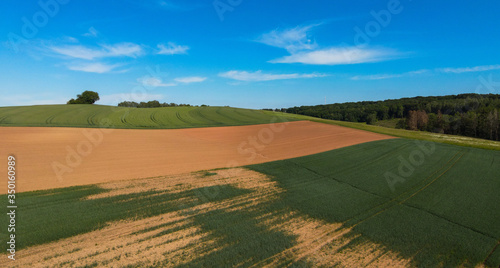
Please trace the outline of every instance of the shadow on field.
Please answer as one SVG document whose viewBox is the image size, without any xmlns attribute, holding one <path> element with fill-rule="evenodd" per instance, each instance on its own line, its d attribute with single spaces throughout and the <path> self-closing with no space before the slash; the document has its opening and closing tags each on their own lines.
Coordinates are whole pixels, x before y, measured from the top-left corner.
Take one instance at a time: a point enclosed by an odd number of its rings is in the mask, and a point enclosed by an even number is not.
<svg viewBox="0 0 500 268">
<path fill-rule="evenodd" d="M 211 192 L 210 187 L 192 189 L 177 193 L 170 193 L 166 191 L 152 191 L 114 196 L 96 199 L 85 199 L 90 196 L 100 194 L 108 191 L 95 186 L 82 186 L 51 190 L 22 193 L 17 194 L 18 215 L 16 228 L 17 238 L 16 251 L 27 247 L 50 242 L 99 229 L 114 221 L 121 220 L 146 218 L 178 210 L 182 205 L 182 208 L 190 208 L 206 202 L 214 202 L 232 198 L 249 192 L 249 190 L 236 188 L 230 185 L 219 185 L 220 193 L 209 200 L 201 200 L 196 198 L 197 192 Z M 1 226 L 7 226 L 8 220 L 5 212 L 1 216 Z M 6 228 L 2 228 L 0 235 L 3 242 L 7 237 Z"/>
<path fill-rule="evenodd" d="M 179 266 L 245 267 L 262 265 L 305 267 L 323 265 L 327 266 L 357 264 L 347 252 L 358 252 L 363 245 L 375 245 L 384 251 L 365 258 L 365 265 L 375 262 L 386 253 L 392 253 L 418 267 L 450 267 L 454 266 L 473 267 L 479 264 L 495 267 L 500 266 L 500 214 L 497 209 L 500 202 L 500 178 L 497 172 L 500 168 L 500 152 L 436 144 L 430 153 L 421 152 L 423 158 L 404 176 L 400 174 L 400 165 L 423 148 L 411 140 L 393 139 L 362 144 L 304 157 L 249 166 L 249 169 L 268 175 L 267 177 L 253 172 L 233 180 L 233 185 L 221 180 L 222 185 L 190 188 L 181 183 L 173 191 L 157 190 L 106 196 L 107 190 L 94 185 L 17 194 L 18 214 L 16 231 L 19 235 L 17 241 L 17 250 L 97 230 L 119 220 L 137 220 L 177 211 L 189 219 L 185 225 L 175 226 L 175 221 L 148 227 L 139 227 L 134 234 L 151 232 L 144 240 L 166 235 L 179 230 L 193 227 L 204 236 L 195 239 L 192 254 L 178 261 L 169 259 L 167 251 L 152 265 L 165 266 L 174 263 Z M 215 172 L 204 172 L 194 179 L 195 184 L 205 180 L 215 184 L 221 175 Z M 388 173 L 401 177 L 392 190 L 386 178 Z M 8 220 L 4 212 L 0 217 L 2 227 Z M 3 226 L 0 233 L 2 240 L 8 236 Z M 248 188 L 238 188 L 239 182 L 244 182 Z M 217 193 L 200 198 L 199 193 Z M 312 260 L 322 262 L 319 264 L 306 262 Z M 87 198 L 99 194 L 101 198 Z"/>
<path fill-rule="evenodd" d="M 270 175 L 285 191 L 282 201 L 293 209 L 315 218 L 332 223 L 342 223 L 344 229 L 351 228 L 351 237 L 358 237 L 339 250 L 352 249 L 365 240 L 381 245 L 388 251 L 395 252 L 403 259 L 410 259 L 413 265 L 420 267 L 449 267 L 458 266 L 473 267 L 484 262 L 487 266 L 496 267 L 500 265 L 499 249 L 492 252 L 500 239 L 500 214 L 498 210 L 500 183 L 500 162 L 493 159 L 500 158 L 500 152 L 438 144 L 424 144 L 429 148 L 436 147 L 430 153 L 417 153 L 423 149 L 413 140 L 395 139 L 366 143 L 310 156 L 250 166 L 250 169 Z M 411 163 L 409 157 L 416 154 L 423 155 L 423 160 L 415 161 L 409 176 L 403 176 L 398 172 L 402 161 Z M 386 179 L 388 172 L 401 178 L 392 191 Z"/>
<path fill-rule="evenodd" d="M 295 237 L 274 230 L 270 230 L 267 226 L 263 226 L 257 218 L 262 215 L 258 212 L 240 211 L 233 211 L 229 212 L 222 210 L 214 210 L 203 214 L 199 214 L 194 217 L 196 223 L 200 225 L 203 231 L 210 233 L 206 240 L 215 240 L 220 248 L 210 247 L 201 252 L 203 255 L 185 264 L 177 267 L 248 267 L 257 263 L 266 264 L 269 258 L 291 247 L 296 244 Z M 205 255 L 204 251 L 209 253 Z"/>
</svg>

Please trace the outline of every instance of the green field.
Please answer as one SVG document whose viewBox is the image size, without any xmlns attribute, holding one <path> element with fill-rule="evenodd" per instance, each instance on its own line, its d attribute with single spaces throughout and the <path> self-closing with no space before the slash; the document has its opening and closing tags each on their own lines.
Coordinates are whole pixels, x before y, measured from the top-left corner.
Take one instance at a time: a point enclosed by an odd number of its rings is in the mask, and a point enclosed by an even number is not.
<svg viewBox="0 0 500 268">
<path fill-rule="evenodd" d="M 489 267 L 498 267 L 500 263 L 500 174 L 500 152 L 435 143 L 418 143 L 414 140 L 394 139 L 361 144 L 314 155 L 250 166 L 248 168 L 268 175 L 283 190 L 276 200 L 262 203 L 249 210 L 214 210 L 207 213 L 193 214 L 193 223 L 219 242 L 213 247 L 224 249 L 196 258 L 191 264 L 198 266 L 232 266 L 243 259 L 250 260 L 244 267 L 266 263 L 269 257 L 293 247 L 297 242 L 294 237 L 261 224 L 258 219 L 272 215 L 285 217 L 289 211 L 297 211 L 312 218 L 332 223 L 342 223 L 342 228 L 353 228 L 348 235 L 355 237 L 343 250 L 355 249 L 357 245 L 368 242 L 382 245 L 387 251 L 396 252 L 401 258 L 410 259 L 416 267 L 472 267 L 483 263 Z M 19 216 L 17 233 L 22 234 L 18 241 L 18 248 L 41 244 L 101 228 L 116 220 L 145 218 L 196 205 L 200 202 L 185 202 L 194 198 L 201 191 L 213 191 L 213 189 L 188 189 L 175 193 L 164 191 L 151 191 L 90 200 L 85 200 L 87 196 L 108 191 L 96 185 L 17 194 Z M 250 192 L 229 184 L 222 185 L 218 194 L 206 199 L 202 202 L 216 204 L 231 198 L 238 198 Z M 308 266 L 312 264 L 291 261 L 287 264 Z M 219 172 L 215 170 L 202 175 L 211 178 Z M 2 227 L 2 239 L 6 235 Z M 2 222 L 7 222 L 4 213 Z M 169 231 L 157 235 L 166 235 Z"/>
<path fill-rule="evenodd" d="M 414 264 L 419 267 L 444 267 L 465 266 L 470 267 L 484 263 L 489 266 L 497 268 L 500 264 L 500 193 L 500 152 L 477 149 L 434 143 L 425 143 L 428 149 L 435 145 L 433 152 L 421 149 L 414 140 L 396 139 L 362 144 L 314 155 L 293 159 L 250 166 L 254 170 L 273 176 L 286 191 L 284 203 L 310 216 L 330 222 L 342 222 L 345 227 L 354 227 L 353 232 L 362 235 L 358 242 L 366 240 L 382 244 L 389 250 L 399 252 L 402 257 L 412 259 Z M 413 172 L 403 169 L 407 176 L 400 175 L 399 168 L 401 162 L 400 157 L 411 164 Z M 424 156 L 421 160 L 415 155 Z M 390 190 L 392 182 L 394 191 Z"/>
<path fill-rule="evenodd" d="M 133 128 L 151 128 L 168 129 L 247 125 L 272 123 L 274 117 L 289 118 L 288 120 L 297 120 L 280 113 L 270 115 L 262 111 L 227 107 L 175 107 L 153 108 L 135 108 L 93 105 L 42 105 L 39 106 L 0 107 L 0 126 L 27 126 L 50 127 L 90 127 Z"/>
</svg>

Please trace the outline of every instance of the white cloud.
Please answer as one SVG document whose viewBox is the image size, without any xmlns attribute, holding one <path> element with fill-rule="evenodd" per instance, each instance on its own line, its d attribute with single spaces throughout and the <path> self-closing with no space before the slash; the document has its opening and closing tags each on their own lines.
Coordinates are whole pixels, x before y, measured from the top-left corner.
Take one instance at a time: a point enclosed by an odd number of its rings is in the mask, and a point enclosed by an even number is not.
<svg viewBox="0 0 500 268">
<path fill-rule="evenodd" d="M 66 36 L 65 38 L 64 36 L 64 41 L 71 43 L 77 43 L 79 42 L 78 39 L 70 36 Z"/>
<path fill-rule="evenodd" d="M 132 101 L 139 102 L 144 101 L 159 100 L 163 99 L 164 96 L 160 94 L 136 93 L 138 94 L 130 93 L 117 93 L 119 94 L 101 95 L 99 103 L 101 104 L 112 105 L 116 105 L 121 102 L 126 101 Z"/>
<path fill-rule="evenodd" d="M 354 76 L 349 79 L 353 80 L 378 80 L 403 77 L 415 75 L 420 74 L 427 73 L 430 71 L 426 69 L 422 69 L 422 70 L 413 71 L 397 74 L 382 74 L 366 75 L 362 75 Z"/>
<path fill-rule="evenodd" d="M 106 52 L 104 55 L 106 57 L 118 57 L 123 56 L 132 57 L 134 58 L 138 56 L 143 55 L 144 52 L 141 46 L 131 43 L 120 43 L 122 44 L 110 45 L 105 45 L 103 46 Z"/>
<path fill-rule="evenodd" d="M 310 34 L 312 28 L 322 25 L 319 23 L 282 30 L 276 30 L 266 33 L 259 37 L 256 41 L 271 46 L 285 49 L 291 54 L 268 62 L 273 63 L 298 63 L 314 65 L 333 65 L 354 64 L 383 61 L 393 59 L 402 54 L 393 50 L 381 48 L 371 48 L 363 46 L 341 46 L 324 48 L 320 48 Z"/>
<path fill-rule="evenodd" d="M 58 54 L 69 57 L 81 59 L 90 60 L 101 58 L 112 57 L 136 57 L 142 55 L 144 52 L 141 46 L 131 43 L 121 43 L 113 45 L 103 45 L 98 48 L 90 48 L 80 45 L 73 45 L 55 46 L 49 47 L 50 50 Z"/>
<path fill-rule="evenodd" d="M 113 65 L 111 65 L 97 62 L 94 62 L 90 63 L 85 63 L 81 64 L 69 65 L 67 66 L 70 70 L 87 72 L 96 73 L 107 73 L 113 71 L 115 68 L 121 66 L 117 64 Z"/>
<path fill-rule="evenodd" d="M 349 79 L 353 80 L 379 80 L 393 78 L 401 77 L 404 75 L 400 74 L 377 74 L 373 75 L 360 75 L 354 76 Z"/>
<path fill-rule="evenodd" d="M 147 87 L 167 87 L 176 86 L 176 84 L 174 83 L 163 83 L 163 82 L 160 78 L 156 77 L 149 76 L 145 76 L 138 79 L 136 80 L 144 86 Z"/>
<path fill-rule="evenodd" d="M 487 65 L 470 67 L 456 68 L 438 68 L 430 70 L 428 69 L 424 69 L 397 74 L 380 74 L 364 75 L 360 75 L 354 76 L 349 79 L 354 80 L 377 80 L 394 78 L 403 77 L 421 74 L 426 73 L 453 73 L 457 74 L 471 72 L 480 72 L 500 69 L 500 65 Z"/>
<path fill-rule="evenodd" d="M 377 62 L 393 58 L 398 54 L 394 51 L 386 49 L 375 49 L 356 47 L 340 47 L 338 48 L 331 48 L 320 50 L 300 52 L 294 54 L 270 61 L 272 63 L 299 63 L 317 65 L 330 65 L 353 64 L 373 62 Z"/>
<path fill-rule="evenodd" d="M 267 45 L 285 49 L 291 53 L 301 50 L 308 50 L 315 49 L 318 45 L 308 36 L 308 32 L 314 27 L 318 26 L 320 24 L 313 24 L 315 25 L 299 26 L 293 28 L 282 30 L 274 30 L 259 37 L 256 41 Z"/>
<path fill-rule="evenodd" d="M 83 36 L 88 37 L 97 37 L 98 33 L 98 32 L 94 27 L 90 27 L 87 33 L 84 33 Z"/>
<path fill-rule="evenodd" d="M 178 45 L 172 42 L 170 42 L 166 45 L 162 44 L 160 44 L 157 46 L 160 50 L 156 53 L 159 54 L 166 55 L 183 54 L 187 54 L 187 50 L 191 49 L 187 46 L 182 45 Z"/>
<path fill-rule="evenodd" d="M 233 70 L 224 73 L 220 73 L 219 76 L 222 77 L 236 80 L 241 81 L 265 81 L 278 80 L 291 79 L 308 78 L 312 78 L 323 77 L 328 76 L 325 74 L 318 74 L 314 73 L 308 74 L 300 74 L 296 73 L 288 74 L 275 74 L 263 73 L 260 70 L 255 72 L 239 71 Z"/>
<path fill-rule="evenodd" d="M 192 83 L 197 83 L 205 81 L 208 78 L 204 77 L 200 77 L 194 76 L 192 77 L 184 77 L 173 79 L 177 82 L 182 83 L 187 83 L 185 84 Z"/>
<path fill-rule="evenodd" d="M 456 73 L 475 72 L 480 72 L 494 70 L 500 69 L 500 65 L 484 65 L 482 66 L 469 67 L 461 68 L 445 68 L 435 69 L 438 71 L 446 73 Z"/>
</svg>

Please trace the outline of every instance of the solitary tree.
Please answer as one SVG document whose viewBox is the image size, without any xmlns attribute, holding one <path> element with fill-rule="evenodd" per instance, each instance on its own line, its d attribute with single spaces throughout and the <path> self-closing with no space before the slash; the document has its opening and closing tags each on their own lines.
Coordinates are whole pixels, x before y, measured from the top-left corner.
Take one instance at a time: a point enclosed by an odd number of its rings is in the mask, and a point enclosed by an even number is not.
<svg viewBox="0 0 500 268">
<path fill-rule="evenodd" d="M 100 95 L 96 92 L 90 91 L 85 91 L 81 94 L 79 94 L 78 93 L 76 101 L 75 99 L 71 99 L 66 103 L 69 104 L 93 104 L 100 99 L 99 96 Z"/>
</svg>

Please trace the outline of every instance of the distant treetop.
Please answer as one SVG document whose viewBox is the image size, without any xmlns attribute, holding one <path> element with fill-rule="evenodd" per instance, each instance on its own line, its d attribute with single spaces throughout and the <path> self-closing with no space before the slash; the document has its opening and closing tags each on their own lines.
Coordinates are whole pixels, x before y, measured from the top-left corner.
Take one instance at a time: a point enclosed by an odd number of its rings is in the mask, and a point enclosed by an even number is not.
<svg viewBox="0 0 500 268">
<path fill-rule="evenodd" d="M 83 94 L 79 94 L 78 93 L 76 101 L 75 99 L 71 99 L 66 103 L 69 104 L 93 104 L 100 99 L 98 93 L 93 91 L 85 91 L 81 93 Z"/>
<path fill-rule="evenodd" d="M 152 100 L 154 101 L 142 102 L 138 103 L 133 101 L 124 101 L 119 103 L 118 106 L 121 107 L 126 107 L 145 108 L 150 108 L 165 107 L 169 107 L 188 106 L 192 106 L 188 104 L 164 103 L 161 103 L 156 100 Z"/>
</svg>

